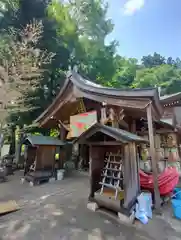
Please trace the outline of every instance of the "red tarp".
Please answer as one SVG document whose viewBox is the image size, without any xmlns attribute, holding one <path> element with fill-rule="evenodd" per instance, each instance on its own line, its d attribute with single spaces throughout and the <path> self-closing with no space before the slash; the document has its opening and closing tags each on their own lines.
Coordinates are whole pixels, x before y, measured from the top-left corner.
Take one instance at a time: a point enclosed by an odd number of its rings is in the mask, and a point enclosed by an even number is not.
<svg viewBox="0 0 181 240">
<path fill-rule="evenodd" d="M 170 168 L 166 168 L 164 172 L 160 173 L 158 177 L 158 183 L 161 196 L 162 195 L 166 195 L 172 192 L 175 187 L 178 183 L 179 179 L 179 174 L 175 167 L 168 167 Z M 153 182 L 153 175 L 148 175 L 141 170 L 139 171 L 140 179 L 140 183 L 142 188 L 149 190 L 153 192 L 154 187 Z"/>
</svg>

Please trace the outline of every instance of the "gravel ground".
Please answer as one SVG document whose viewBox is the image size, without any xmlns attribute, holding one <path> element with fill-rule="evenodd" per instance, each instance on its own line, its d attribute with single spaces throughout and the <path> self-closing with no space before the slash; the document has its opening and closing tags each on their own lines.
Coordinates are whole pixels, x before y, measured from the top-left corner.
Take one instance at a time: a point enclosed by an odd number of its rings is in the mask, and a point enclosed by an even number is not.
<svg viewBox="0 0 181 240">
<path fill-rule="evenodd" d="M 87 176 L 75 176 L 71 178 L 68 178 L 60 182 L 48 183 L 34 187 L 30 187 L 28 183 L 20 184 L 20 176 L 17 172 L 16 176 L 10 177 L 9 181 L 0 185 L 0 201 L 5 200 L 16 200 L 21 207 L 19 211 L 5 215 L 0 217 L 0 240 L 56 240 L 60 239 L 65 240 L 130 240 L 177 240 L 181 238 L 180 222 L 175 220 L 175 223 L 169 221 L 168 211 L 166 211 L 166 215 L 159 217 L 154 217 L 153 220 L 150 220 L 148 225 L 135 224 L 134 226 L 129 226 L 119 223 L 108 216 L 98 212 L 94 213 L 86 208 L 89 182 Z"/>
</svg>

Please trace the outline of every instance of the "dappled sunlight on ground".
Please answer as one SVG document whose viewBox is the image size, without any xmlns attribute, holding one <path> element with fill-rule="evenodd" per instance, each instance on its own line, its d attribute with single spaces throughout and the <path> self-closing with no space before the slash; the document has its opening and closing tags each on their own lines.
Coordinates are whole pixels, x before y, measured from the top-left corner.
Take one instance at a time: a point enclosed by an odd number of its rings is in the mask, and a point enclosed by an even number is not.
<svg viewBox="0 0 181 240">
<path fill-rule="evenodd" d="M 90 211 L 86 208 L 88 192 L 88 179 L 85 177 L 79 178 L 67 179 L 61 182 L 49 183 L 35 187 L 30 187 L 25 184 L 21 185 L 18 181 L 9 182 L 3 189 L 7 192 L 2 196 L 2 192 L 0 192 L 0 199 L 15 199 L 21 207 L 19 211 L 0 217 L 0 235 L 2 240 L 42 240 L 56 240 L 60 239 L 67 240 L 131 240 L 165 240 L 167 239 L 172 240 L 172 237 L 179 237 L 179 233 L 175 233 L 171 226 L 162 219 L 153 220 L 153 223 L 147 226 L 142 225 L 134 226 L 127 226 L 119 223 L 108 216 L 98 213 L 100 212 L 95 213 Z"/>
<path fill-rule="evenodd" d="M 30 229 L 30 224 L 28 223 L 23 222 L 25 221 L 20 221 L 16 220 L 18 221 L 11 221 L 10 220 L 9 225 L 3 238 L 6 239 L 12 240 L 25 237 L 28 232 Z"/>
</svg>

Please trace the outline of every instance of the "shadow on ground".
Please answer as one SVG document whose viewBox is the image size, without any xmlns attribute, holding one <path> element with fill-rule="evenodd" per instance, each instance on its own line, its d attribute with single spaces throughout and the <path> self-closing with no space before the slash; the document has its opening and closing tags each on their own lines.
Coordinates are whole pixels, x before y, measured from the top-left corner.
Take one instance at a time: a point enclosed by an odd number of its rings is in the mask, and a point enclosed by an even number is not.
<svg viewBox="0 0 181 240">
<path fill-rule="evenodd" d="M 19 198 L 18 202 L 21 206 L 21 210 L 0 218 L 0 234 L 2 240 L 22 240 L 42 240 L 56 240 L 60 239 L 65 240 L 110 240 L 114 239 L 125 240 L 164 240 L 181 239 L 180 233 L 173 229 L 171 225 L 162 218 L 155 218 L 149 222 L 146 226 L 138 224 L 134 226 L 129 226 L 121 224 L 111 218 L 100 213 L 95 213 L 90 211 L 86 208 L 88 192 L 88 179 L 85 177 L 77 177 L 73 178 L 70 178 L 60 183 L 48 184 L 32 188 L 27 185 L 20 185 L 19 181 L 13 183 L 6 186 L 6 191 L 13 191 L 7 194 L 8 197 L 14 193 L 14 197 L 17 199 Z"/>
</svg>

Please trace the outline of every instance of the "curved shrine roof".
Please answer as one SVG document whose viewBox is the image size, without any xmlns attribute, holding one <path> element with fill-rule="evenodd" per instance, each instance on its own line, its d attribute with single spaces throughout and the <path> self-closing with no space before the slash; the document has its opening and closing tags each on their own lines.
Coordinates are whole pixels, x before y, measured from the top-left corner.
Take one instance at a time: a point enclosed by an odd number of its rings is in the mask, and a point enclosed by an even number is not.
<svg viewBox="0 0 181 240">
<path fill-rule="evenodd" d="M 138 109 L 143 109 L 151 102 L 153 103 L 153 107 L 156 114 L 160 117 L 162 113 L 162 109 L 157 88 L 135 89 L 120 89 L 105 87 L 90 81 L 86 79 L 74 71 L 70 71 L 67 75 L 65 82 L 62 88 L 57 96 L 50 106 L 34 121 L 40 123 L 43 121 L 44 123 L 51 119 L 55 112 L 57 112 L 63 105 L 67 99 L 72 100 L 73 96 L 76 98 L 83 97 L 94 100 L 100 102 L 104 101 L 111 105 L 115 105 L 127 108 L 134 109 L 134 108 Z M 139 106 L 138 102 L 143 104 Z M 129 101 L 132 105 L 129 106 Z M 66 97 L 69 95 L 69 98 Z"/>
</svg>

